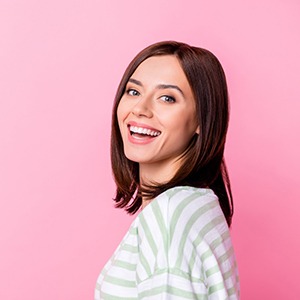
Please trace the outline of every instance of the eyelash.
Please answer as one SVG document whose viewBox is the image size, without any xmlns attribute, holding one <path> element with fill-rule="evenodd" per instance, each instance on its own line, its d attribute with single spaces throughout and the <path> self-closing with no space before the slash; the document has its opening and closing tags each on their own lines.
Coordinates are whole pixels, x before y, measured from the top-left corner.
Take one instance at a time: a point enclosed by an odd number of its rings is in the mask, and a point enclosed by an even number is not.
<svg viewBox="0 0 300 300">
<path fill-rule="evenodd" d="M 163 99 L 161 100 L 168 103 L 175 103 L 176 101 L 174 97 L 168 95 L 164 95 L 159 98 Z M 126 93 L 131 96 L 138 96 L 141 94 L 138 91 L 132 88 L 130 88 L 126 90 Z"/>
<path fill-rule="evenodd" d="M 140 94 L 137 90 L 130 88 L 131 89 L 127 89 L 126 92 L 128 95 L 133 96 L 139 96 Z"/>
<path fill-rule="evenodd" d="M 166 102 L 171 103 L 172 103 L 176 102 L 175 98 L 171 96 L 165 95 L 164 95 L 160 98 L 168 98 L 162 101 Z"/>
</svg>

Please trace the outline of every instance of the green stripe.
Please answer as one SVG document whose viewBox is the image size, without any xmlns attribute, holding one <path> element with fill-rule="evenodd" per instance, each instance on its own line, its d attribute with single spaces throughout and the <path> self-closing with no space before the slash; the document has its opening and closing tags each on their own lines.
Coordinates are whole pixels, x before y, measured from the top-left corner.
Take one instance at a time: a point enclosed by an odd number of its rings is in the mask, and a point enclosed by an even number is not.
<svg viewBox="0 0 300 300">
<path fill-rule="evenodd" d="M 210 295 L 216 292 L 221 290 L 225 290 L 226 292 L 226 289 L 223 283 L 224 282 L 220 282 L 220 283 L 210 286 L 208 290 L 208 294 Z"/>
<path fill-rule="evenodd" d="M 134 281 L 123 279 L 115 277 L 108 275 L 106 275 L 104 281 L 116 285 L 124 287 L 126 287 L 131 288 L 129 287 L 135 288 L 136 286 L 136 282 Z"/>
<path fill-rule="evenodd" d="M 100 298 L 100 299 L 111 300 L 135 300 L 138 298 L 134 297 L 129 297 L 119 296 L 115 296 L 105 293 L 101 291 Z"/>
<path fill-rule="evenodd" d="M 182 298 L 189 299 L 195 299 L 195 293 L 190 291 L 183 290 L 170 285 L 161 285 L 161 286 L 153 288 L 149 290 L 141 292 L 138 296 L 139 296 L 138 299 L 141 299 L 146 298 L 146 299 L 151 296 L 160 295 L 161 293 L 165 293 L 170 295 L 174 295 Z M 205 294 L 197 294 L 197 299 L 200 300 L 205 300 L 207 299 L 207 295 Z"/>
<path fill-rule="evenodd" d="M 157 201 L 154 201 L 152 207 L 151 206 L 154 215 L 155 217 L 161 233 L 161 235 L 163 239 L 164 248 L 166 255 L 168 255 L 169 243 L 168 239 L 169 237 L 169 233 L 168 235 L 167 229 L 164 222 L 165 219 L 159 206 Z"/>
<path fill-rule="evenodd" d="M 129 232 L 130 236 L 131 235 L 137 236 L 138 235 L 137 228 L 138 227 L 132 227 L 134 226 L 130 227 Z"/>
<path fill-rule="evenodd" d="M 210 246 L 212 249 L 216 249 L 216 248 L 227 240 L 230 236 L 230 234 L 228 230 L 226 231 L 219 237 L 214 240 L 210 245 Z"/>
<path fill-rule="evenodd" d="M 101 285 L 97 282 L 96 281 L 96 285 L 95 289 L 100 291 L 101 289 Z"/>
<path fill-rule="evenodd" d="M 115 266 L 131 271 L 135 271 L 136 269 L 136 264 L 129 263 L 124 261 L 119 260 L 115 260 L 114 262 L 114 266 Z"/>
<path fill-rule="evenodd" d="M 189 260 L 188 267 L 189 265 L 189 270 L 192 274 L 192 270 L 194 266 L 197 254 L 196 250 L 194 247 L 191 255 L 191 256 Z"/>
<path fill-rule="evenodd" d="M 189 268 L 191 272 L 194 266 L 196 259 L 198 253 L 197 248 L 199 244 L 203 239 L 202 240 L 202 236 L 198 235 L 198 236 L 193 244 L 194 246 L 191 256 L 189 260 Z M 230 237 L 229 231 L 227 231 L 221 235 L 222 236 L 214 240 L 211 244 L 211 248 L 214 249 L 218 246 L 228 238 Z M 211 272 L 215 272 L 213 269 Z M 218 267 L 217 269 L 219 270 Z"/>
<path fill-rule="evenodd" d="M 201 230 L 198 236 L 195 241 L 195 244 L 199 244 L 203 239 L 203 235 L 204 236 L 212 229 L 220 223 L 223 222 L 223 218 L 224 217 L 220 216 L 214 219 Z M 200 257 L 201 261 L 203 262 L 208 258 L 214 255 L 213 251 L 211 250 L 215 250 L 213 248 L 209 248 L 208 250 L 203 253 Z M 220 256 L 218 259 L 218 262 L 220 262 Z"/>
<path fill-rule="evenodd" d="M 196 283 L 205 282 L 197 277 L 190 276 L 192 275 L 190 274 L 185 272 L 177 268 L 161 268 L 163 269 L 159 269 L 155 270 L 155 272 L 154 276 L 159 276 L 163 274 L 172 275 L 180 277 L 188 281 L 193 282 L 198 282 Z"/>
<path fill-rule="evenodd" d="M 117 251 L 115 252 L 114 253 L 109 261 L 104 267 L 101 272 L 101 274 L 103 277 L 104 278 L 109 270 L 113 265 L 117 252 Z M 119 248 L 118 246 L 118 250 L 120 248 L 121 250 L 121 246 Z M 123 241 L 122 244 L 124 244 Z"/>
<path fill-rule="evenodd" d="M 223 276 L 223 277 L 225 281 L 230 278 L 233 274 L 234 269 L 232 268 L 230 268 L 230 270 L 224 273 Z"/>
<path fill-rule="evenodd" d="M 142 212 L 139 216 L 140 219 L 140 223 L 145 233 L 145 235 L 155 257 L 157 256 L 157 251 L 158 253 L 157 247 L 155 243 L 151 232 L 147 223 L 144 217 Z"/>
<path fill-rule="evenodd" d="M 217 217 L 203 227 L 200 231 L 198 235 L 194 241 L 193 240 L 193 244 L 196 248 L 203 240 L 205 235 L 219 224 L 223 222 L 223 216 L 217 216 Z M 220 238 L 217 238 L 217 239 L 213 241 L 214 245 L 215 247 L 219 241 L 217 240 Z M 226 237 L 226 234 L 224 234 L 224 237 Z M 202 254 L 205 255 L 205 254 L 206 253 Z M 207 251 L 208 252 L 210 249 Z"/>
<path fill-rule="evenodd" d="M 233 254 L 233 250 L 232 246 L 229 250 L 220 257 L 217 259 L 218 263 L 219 264 L 207 270 L 205 274 L 206 274 L 207 278 L 212 275 L 219 271 L 221 272 L 224 280 L 226 280 L 232 276 L 234 274 L 232 274 L 235 269 L 233 268 L 232 268 L 228 271 L 224 273 L 223 274 L 219 266 L 220 265 L 224 263 L 224 262 L 229 260 L 229 257 Z"/>
<path fill-rule="evenodd" d="M 198 198 L 200 196 L 199 193 L 193 193 L 193 194 L 189 196 L 180 202 L 180 203 L 176 208 L 172 216 L 172 218 L 170 222 L 170 243 L 171 243 L 175 232 L 175 228 L 182 213 L 184 208 L 190 203 L 194 200 Z"/>
<path fill-rule="evenodd" d="M 216 266 L 212 267 L 205 272 L 206 277 L 208 277 L 219 272 L 220 270 L 219 266 L 218 265 L 214 265 Z"/>
<path fill-rule="evenodd" d="M 170 199 L 179 192 L 184 191 L 192 191 L 193 193 L 197 193 L 202 196 L 207 194 L 211 192 L 211 190 L 209 189 L 202 189 L 189 186 L 179 186 L 172 188 L 166 191 L 166 194 L 168 197 Z"/>
<path fill-rule="evenodd" d="M 179 188 L 180 187 L 175 187 L 173 188 L 172 188 L 166 191 L 166 194 L 169 199 L 170 199 L 179 192 L 185 189 L 185 187 Z"/>
<path fill-rule="evenodd" d="M 220 264 L 221 264 L 228 260 L 231 255 L 232 257 L 232 255 L 234 251 L 233 252 L 233 248 L 231 245 L 230 249 L 227 250 L 223 255 L 218 258 L 219 265 Z"/>
<path fill-rule="evenodd" d="M 235 287 L 233 287 L 229 289 L 228 288 L 227 292 L 229 296 L 233 295 L 235 295 L 233 294 L 238 295 L 237 290 Z"/>
<path fill-rule="evenodd" d="M 222 256 L 217 257 L 217 261 L 218 265 L 220 265 L 229 259 L 229 258 L 233 253 L 233 247 L 232 247 L 226 251 Z M 211 249 L 209 249 L 201 255 L 201 261 L 203 262 L 210 257 L 215 255 Z"/>
<path fill-rule="evenodd" d="M 223 215 L 220 215 L 216 217 L 203 227 L 200 232 L 201 240 L 202 238 L 202 241 L 204 236 L 218 225 L 221 223 L 223 223 L 224 219 Z"/>
<path fill-rule="evenodd" d="M 215 202 L 210 202 L 196 210 L 187 223 L 182 234 L 181 240 L 180 244 L 178 248 L 178 258 L 176 262 L 176 268 L 180 268 L 183 259 L 184 253 L 184 248 L 186 244 L 186 241 L 188 237 L 190 231 L 194 224 L 199 218 L 202 215 L 213 208 L 218 205 L 218 203 L 214 201 Z M 212 227 L 212 229 L 215 225 L 214 219 L 204 227 L 201 231 L 206 232 L 206 228 L 208 227 Z"/>
<path fill-rule="evenodd" d="M 149 277 L 152 275 L 152 274 L 149 264 L 148 260 L 146 259 L 143 253 L 144 252 L 140 252 L 139 258 L 140 256 L 140 261 L 142 265 L 143 266 L 145 271 Z"/>
<path fill-rule="evenodd" d="M 121 248 L 121 250 L 133 253 L 138 253 L 138 248 L 137 246 L 133 246 L 129 244 L 123 244 Z"/>
</svg>

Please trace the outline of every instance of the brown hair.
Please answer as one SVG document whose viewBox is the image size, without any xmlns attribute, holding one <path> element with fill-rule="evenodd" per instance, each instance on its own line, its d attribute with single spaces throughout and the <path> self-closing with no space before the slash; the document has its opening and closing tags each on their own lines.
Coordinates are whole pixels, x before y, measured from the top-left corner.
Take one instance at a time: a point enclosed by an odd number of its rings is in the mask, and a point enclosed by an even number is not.
<svg viewBox="0 0 300 300">
<path fill-rule="evenodd" d="M 117 208 L 125 208 L 127 212 L 134 213 L 139 209 L 142 203 L 142 195 L 148 199 L 152 199 L 168 189 L 177 186 L 210 187 L 219 198 L 219 202 L 229 226 L 230 226 L 233 213 L 233 203 L 229 179 L 223 156 L 229 117 L 229 106 L 227 86 L 224 71 L 218 59 L 208 50 L 187 45 L 188 44 L 172 41 L 157 43 L 149 46 L 140 52 L 132 61 L 127 68 L 121 80 L 116 95 L 112 115 L 111 154 L 112 170 L 117 187 L 115 200 Z M 117 110 L 119 102 L 125 91 L 127 82 L 136 69 L 143 61 L 152 56 L 159 56 L 162 55 L 173 55 L 177 57 L 192 89 L 196 103 L 196 113 L 200 130 L 199 135 L 195 134 L 183 155 L 183 163 L 172 179 L 166 183 L 141 187 L 139 183 L 139 170 L 138 163 L 127 159 L 123 150 L 123 143 L 117 119 Z"/>
</svg>

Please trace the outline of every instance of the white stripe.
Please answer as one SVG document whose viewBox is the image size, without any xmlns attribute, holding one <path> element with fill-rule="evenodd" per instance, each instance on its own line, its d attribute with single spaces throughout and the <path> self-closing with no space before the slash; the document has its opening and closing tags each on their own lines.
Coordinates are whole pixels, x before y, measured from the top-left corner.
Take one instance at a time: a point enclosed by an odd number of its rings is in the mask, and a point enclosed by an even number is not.
<svg viewBox="0 0 300 300">
<path fill-rule="evenodd" d="M 239 299 L 239 282 L 234 253 L 229 253 L 228 257 L 223 256 L 232 246 L 227 225 L 217 199 L 211 190 L 186 187 L 177 187 L 167 191 L 159 196 L 143 210 L 133 223 L 131 228 L 112 258 L 106 265 L 98 279 L 95 294 L 95 300 L 106 299 L 101 296 L 101 292 L 122 298 L 141 299 L 143 294 L 147 300 L 156 299 L 168 299 L 172 300 L 187 299 L 177 295 L 188 295 L 192 298 L 206 299 L 207 289 L 211 286 L 223 282 L 225 288 L 215 292 L 209 299 L 226 299 L 227 290 L 234 287 L 235 291 L 234 295 L 229 298 L 232 300 Z M 215 207 L 210 208 L 196 219 L 186 236 L 185 229 L 193 214 L 208 203 L 215 204 Z M 164 239 L 170 240 L 170 222 L 176 214 L 180 214 L 175 227 L 174 235 L 171 243 L 165 249 Z M 142 216 L 149 228 L 158 253 L 154 256 L 150 240 L 141 223 Z M 130 263 L 134 270 L 118 266 L 117 261 Z M 159 221 L 165 226 L 167 231 L 166 236 L 160 230 Z M 178 257 L 183 253 L 183 258 L 179 267 L 175 268 Z M 156 218 L 157 211 L 153 212 L 157 205 L 161 213 L 161 218 Z M 196 249 L 196 255 L 192 265 L 190 265 L 191 256 Z M 131 252 L 124 249 L 125 244 L 137 251 Z M 183 252 L 179 254 L 179 247 L 184 240 Z M 121 283 L 126 285 L 128 280 L 134 287 L 118 285 Z M 113 280 L 119 279 L 116 284 L 109 282 L 108 278 Z M 189 201 L 183 202 L 189 196 L 196 197 Z M 203 255 L 207 250 L 211 251 L 205 259 Z M 211 226 L 213 220 L 220 222 L 215 226 Z M 172 289 L 168 293 L 164 287 L 168 286 Z M 215 272 L 207 273 L 213 266 Z M 146 267 L 142 262 L 143 255 L 146 262 Z M 203 235 L 203 230 L 208 228 L 207 232 Z M 161 291 L 160 295 L 152 293 Z M 226 280 L 226 274 L 230 275 Z M 181 207 L 182 202 L 185 206 Z M 204 295 L 202 298 L 198 295 Z M 136 230 L 138 234 L 134 234 Z M 231 273 L 226 273 L 231 270 Z"/>
</svg>

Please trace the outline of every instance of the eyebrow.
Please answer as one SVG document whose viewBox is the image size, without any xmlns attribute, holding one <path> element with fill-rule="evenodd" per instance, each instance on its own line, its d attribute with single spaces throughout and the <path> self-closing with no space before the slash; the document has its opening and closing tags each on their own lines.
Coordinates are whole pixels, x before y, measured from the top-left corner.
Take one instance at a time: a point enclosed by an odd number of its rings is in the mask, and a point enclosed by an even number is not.
<svg viewBox="0 0 300 300">
<path fill-rule="evenodd" d="M 159 84 L 155 87 L 158 89 L 174 89 L 178 90 L 184 97 L 184 94 L 182 90 L 176 85 L 168 84 Z M 142 82 L 133 78 L 129 78 L 128 82 L 131 82 L 139 86 L 143 87 L 143 86 Z"/>
</svg>

